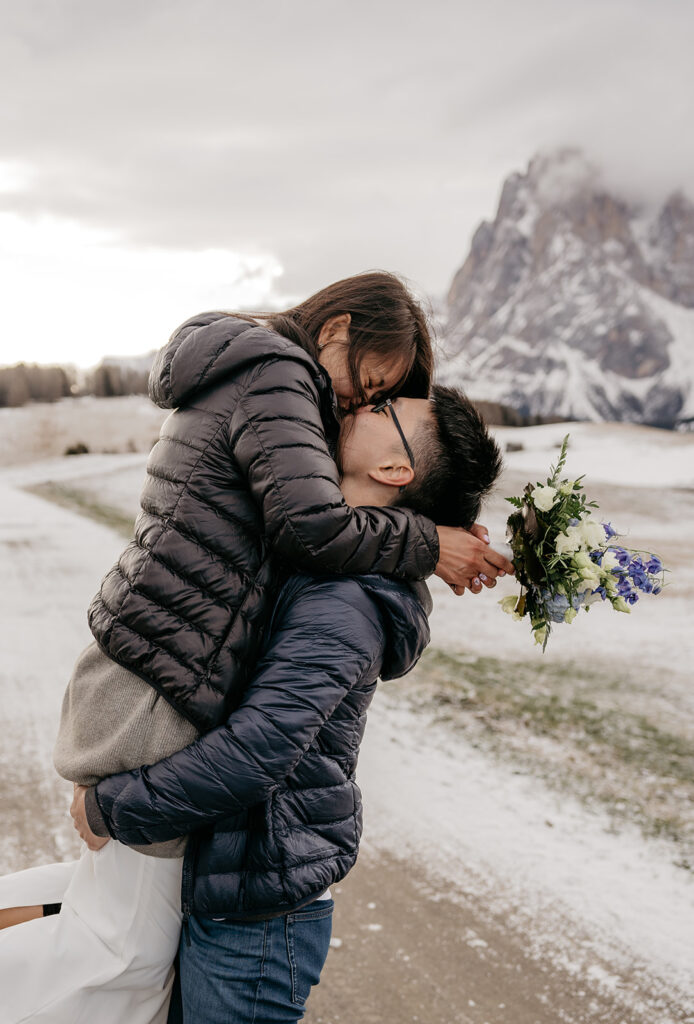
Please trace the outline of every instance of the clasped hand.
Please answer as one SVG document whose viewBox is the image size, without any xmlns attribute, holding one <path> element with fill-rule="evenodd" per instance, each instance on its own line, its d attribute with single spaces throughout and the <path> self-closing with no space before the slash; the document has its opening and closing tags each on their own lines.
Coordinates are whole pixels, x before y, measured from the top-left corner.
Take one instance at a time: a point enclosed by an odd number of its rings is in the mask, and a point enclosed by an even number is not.
<svg viewBox="0 0 694 1024">
<path fill-rule="evenodd" d="M 452 527 L 438 526 L 440 553 L 435 573 L 447 583 L 460 596 L 467 589 L 479 594 L 483 585 L 489 588 L 495 587 L 497 577 L 514 573 L 513 564 L 505 557 L 490 547 L 487 528 L 479 524 L 474 524 L 470 530 Z"/>
<path fill-rule="evenodd" d="M 75 829 L 90 850 L 95 851 L 99 850 L 109 841 L 109 837 L 99 837 L 91 831 L 87 819 L 85 805 L 85 796 L 88 787 L 82 786 L 75 783 L 73 800 L 70 811 Z"/>
</svg>

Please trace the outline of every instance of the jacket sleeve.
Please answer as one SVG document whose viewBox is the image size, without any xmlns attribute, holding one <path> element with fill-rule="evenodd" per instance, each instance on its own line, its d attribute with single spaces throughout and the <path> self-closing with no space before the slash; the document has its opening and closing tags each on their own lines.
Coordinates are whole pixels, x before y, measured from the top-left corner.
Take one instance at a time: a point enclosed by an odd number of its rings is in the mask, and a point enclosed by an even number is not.
<svg viewBox="0 0 694 1024">
<path fill-rule="evenodd" d="M 363 574 L 374 572 L 410 579 L 424 579 L 433 573 L 439 556 L 437 531 L 431 520 L 406 509 L 366 507 L 350 508 L 342 498 L 336 464 L 328 451 L 316 388 L 308 369 L 292 359 L 274 359 L 263 362 L 240 399 L 232 419 L 229 437 L 233 455 L 247 479 L 253 498 L 262 510 L 266 535 L 273 548 L 296 569 L 313 574 Z"/>
<path fill-rule="evenodd" d="M 385 640 L 378 607 L 354 580 L 317 579 L 276 619 L 267 651 L 262 658 L 242 704 L 227 721 L 177 753 L 153 765 L 107 777 L 93 790 L 89 818 L 93 831 L 132 846 L 168 840 L 264 801 L 293 770 L 323 725 L 352 686 L 367 675 L 375 680 L 380 670 Z M 93 827 L 94 812 L 100 814 L 104 828 Z"/>
</svg>

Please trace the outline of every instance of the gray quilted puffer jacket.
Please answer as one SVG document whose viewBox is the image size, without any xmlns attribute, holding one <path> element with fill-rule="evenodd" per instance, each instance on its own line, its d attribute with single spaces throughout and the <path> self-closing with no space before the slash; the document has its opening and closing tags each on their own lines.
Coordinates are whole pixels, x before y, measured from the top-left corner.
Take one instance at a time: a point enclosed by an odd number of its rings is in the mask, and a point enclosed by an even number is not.
<svg viewBox="0 0 694 1024">
<path fill-rule="evenodd" d="M 149 458 L 134 538 L 104 580 L 89 609 L 89 625 L 106 655 L 143 678 L 203 733 L 224 722 L 239 702 L 256 660 L 267 618 L 283 575 L 281 567 L 321 574 L 383 573 L 415 581 L 431 575 L 438 559 L 438 541 L 434 523 L 406 509 L 349 508 L 344 502 L 333 457 L 338 435 L 335 400 L 327 374 L 302 348 L 273 331 L 215 311 L 187 320 L 157 356 L 150 380 L 150 395 L 159 406 L 173 409 Z"/>
</svg>

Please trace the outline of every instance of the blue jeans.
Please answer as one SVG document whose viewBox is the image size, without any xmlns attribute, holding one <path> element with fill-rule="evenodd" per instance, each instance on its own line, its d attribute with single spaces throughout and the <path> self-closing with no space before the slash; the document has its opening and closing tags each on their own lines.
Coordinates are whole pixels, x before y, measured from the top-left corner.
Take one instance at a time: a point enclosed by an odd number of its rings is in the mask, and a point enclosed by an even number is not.
<svg viewBox="0 0 694 1024">
<path fill-rule="evenodd" d="M 190 947 L 182 935 L 179 953 L 183 1018 L 186 1024 L 265 1024 L 296 1024 L 304 1017 L 306 1001 L 312 987 L 317 984 L 328 953 L 332 928 L 333 900 L 321 900 L 286 916 L 266 921 L 242 923 L 191 917 L 189 923 Z M 174 1006 L 168 1020 L 176 1019 Z"/>
</svg>

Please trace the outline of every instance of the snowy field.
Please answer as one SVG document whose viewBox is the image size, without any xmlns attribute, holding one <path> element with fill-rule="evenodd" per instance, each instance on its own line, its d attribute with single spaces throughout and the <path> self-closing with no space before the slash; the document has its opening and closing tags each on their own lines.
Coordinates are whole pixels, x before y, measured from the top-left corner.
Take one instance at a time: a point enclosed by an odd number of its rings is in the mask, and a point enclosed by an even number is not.
<svg viewBox="0 0 694 1024">
<path fill-rule="evenodd" d="M 62 456 L 67 448 L 80 444 L 86 445 L 91 452 L 147 452 L 155 441 L 166 413 L 141 396 L 130 396 L 105 399 L 87 396 L 79 398 L 62 400 L 54 403 L 36 403 L 17 408 L 0 408 L 0 466 L 19 464 L 52 456 Z"/>
<path fill-rule="evenodd" d="M 595 747 L 572 745 L 583 725 L 578 717 L 562 735 L 508 713 L 520 694 L 562 699 L 645 723 L 644 736 L 668 737 L 693 760 L 694 704 L 691 667 L 694 662 L 694 558 L 690 540 L 694 509 L 694 437 L 622 425 L 562 424 L 523 429 L 498 429 L 499 441 L 523 447 L 507 454 L 504 481 L 482 519 L 500 541 L 508 508 L 500 495 L 518 493 L 526 481 L 544 478 L 566 431 L 573 436 L 567 474 L 587 473 L 586 485 L 614 526 L 629 531 L 627 543 L 659 552 L 672 570 L 668 587 L 659 598 L 641 602 L 628 617 L 597 607 L 553 633 L 545 656 L 532 646 L 527 626 L 504 617 L 495 601 L 514 587 L 504 580 L 493 593 L 457 598 L 435 578 L 431 655 L 407 682 L 382 687 L 370 717 L 359 773 L 367 807 L 365 849 L 406 858 L 429 878 L 428 900 L 481 901 L 509 932 L 524 936 L 529 955 L 582 981 L 587 992 L 607 992 L 622 1009 L 624 1024 L 661 1024 L 694 1019 L 694 872 L 686 854 L 694 831 L 693 780 L 675 782 L 648 762 L 616 756 L 610 745 L 603 779 Z M 87 512 L 104 505 L 126 521 L 135 516 L 146 456 L 128 452 L 128 441 L 147 451 L 159 410 L 138 411 L 138 400 L 129 400 L 123 423 L 106 399 L 112 445 L 122 454 L 40 459 L 35 433 L 23 449 L 22 436 L 30 418 L 25 408 L 0 416 L 0 548 L 3 552 L 3 586 L 0 591 L 3 802 L 2 862 L 8 869 L 72 855 L 76 848 L 66 815 L 68 789 L 50 773 L 50 753 L 63 689 L 76 656 L 89 638 L 84 613 L 100 579 L 123 548 L 124 536 L 72 510 L 79 498 Z M 61 420 L 59 443 L 100 437 L 98 410 L 89 409 L 89 432 Z M 517 690 L 501 688 L 494 708 L 477 695 L 496 671 Z M 660 833 L 650 825 L 665 806 L 676 824 Z M 587 799 L 584 784 L 593 771 L 601 799 Z M 642 808 L 638 819 L 620 807 L 614 787 L 623 787 L 621 803 Z M 36 485 L 68 508 L 26 491 Z"/>
</svg>

